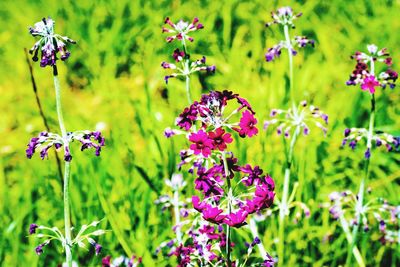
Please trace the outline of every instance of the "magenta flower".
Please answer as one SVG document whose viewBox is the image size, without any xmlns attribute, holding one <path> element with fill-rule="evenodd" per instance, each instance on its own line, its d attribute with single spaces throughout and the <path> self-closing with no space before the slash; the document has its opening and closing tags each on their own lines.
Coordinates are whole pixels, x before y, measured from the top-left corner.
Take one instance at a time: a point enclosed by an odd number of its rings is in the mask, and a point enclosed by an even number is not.
<svg viewBox="0 0 400 267">
<path fill-rule="evenodd" d="M 257 120 L 253 115 L 252 113 L 247 110 L 242 113 L 242 115 L 239 125 L 240 129 L 235 129 L 239 134 L 242 137 L 249 136 L 247 137 L 252 137 L 252 136 L 257 134 L 258 133 L 258 129 L 256 128 Z"/>
<path fill-rule="evenodd" d="M 246 222 L 245 221 L 248 215 L 248 212 L 244 210 L 239 210 L 235 213 L 231 213 L 228 215 L 226 217 L 225 221 L 229 226 L 238 228 L 246 224 Z"/>
<path fill-rule="evenodd" d="M 218 150 L 223 151 L 227 148 L 227 144 L 232 143 L 233 139 L 232 140 L 231 134 L 224 132 L 226 131 L 221 128 L 217 128 L 215 132 L 209 132 L 208 135 L 211 140 L 212 138 L 213 148 L 216 149 L 220 149 Z"/>
<path fill-rule="evenodd" d="M 375 76 L 371 75 L 365 77 L 362 84 L 361 85 L 361 89 L 364 91 L 368 91 L 372 94 L 376 93 L 375 92 L 375 87 L 380 86 L 379 82 L 376 80 Z"/>
<path fill-rule="evenodd" d="M 214 142 L 208 137 L 207 133 L 202 130 L 200 130 L 196 133 L 192 133 L 189 137 L 189 141 L 195 143 L 190 145 L 190 149 L 193 150 L 195 155 L 197 155 L 201 154 L 205 157 L 207 157 L 211 154 L 211 150 L 213 146 L 212 142 Z"/>
<path fill-rule="evenodd" d="M 253 182 L 260 180 L 263 170 L 258 167 L 260 166 L 255 166 L 254 169 L 252 168 L 250 164 L 246 164 L 246 166 L 244 167 L 240 167 L 240 170 L 247 175 L 242 181 L 246 186 L 251 186 L 255 183 Z"/>
<path fill-rule="evenodd" d="M 218 224 L 221 224 L 225 219 L 226 217 L 227 216 L 222 214 L 223 210 L 218 208 L 219 207 L 214 207 L 210 205 L 208 205 L 203 209 L 202 214 L 204 219 L 211 222 Z"/>
</svg>

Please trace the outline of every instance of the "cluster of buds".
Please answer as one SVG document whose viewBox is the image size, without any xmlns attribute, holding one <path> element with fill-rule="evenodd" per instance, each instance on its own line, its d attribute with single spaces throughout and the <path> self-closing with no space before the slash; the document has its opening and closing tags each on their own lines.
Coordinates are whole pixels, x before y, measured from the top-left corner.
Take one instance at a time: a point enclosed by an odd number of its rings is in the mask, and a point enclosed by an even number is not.
<svg viewBox="0 0 400 267">
<path fill-rule="evenodd" d="M 163 27 L 162 30 L 163 33 L 170 33 L 174 35 L 172 35 L 167 37 L 166 40 L 168 42 L 172 42 L 174 39 L 185 42 L 185 39 L 191 42 L 194 40 L 189 34 L 190 33 L 204 28 L 203 24 L 199 23 L 199 20 L 196 16 L 191 23 L 181 20 L 177 23 L 176 24 L 171 21 L 169 17 L 168 17 L 164 20 L 165 24 L 171 26 L 169 27 Z"/>
<path fill-rule="evenodd" d="M 81 151 L 91 148 L 95 148 L 95 155 L 98 156 L 100 155 L 101 149 L 105 144 L 105 140 L 101 133 L 97 131 L 95 132 L 89 131 L 84 131 L 69 132 L 65 137 L 63 137 L 57 134 L 45 132 L 41 132 L 38 136 L 31 139 L 26 150 L 26 155 L 30 160 L 35 152 L 35 151 L 40 150 L 40 156 L 43 160 L 48 155 L 48 151 L 53 145 L 57 151 L 63 146 L 64 152 L 64 160 L 68 162 L 72 160 L 72 156 L 70 152 L 70 145 L 75 139 L 81 143 Z"/>
<path fill-rule="evenodd" d="M 384 90 L 388 85 L 392 90 L 395 86 L 395 83 L 398 78 L 398 73 L 389 68 L 392 64 L 392 59 L 388 53 L 386 47 L 379 50 L 377 46 L 373 44 L 367 46 L 368 53 L 360 52 L 356 52 L 351 58 L 357 61 L 355 68 L 351 74 L 349 80 L 345 83 L 348 85 L 355 85 L 360 84 L 363 91 L 368 91 L 372 94 L 376 93 L 375 92 L 375 87 L 381 86 Z M 376 67 L 375 64 L 377 62 L 385 63 L 384 64 L 387 68 L 386 70 L 382 70 L 376 77 L 375 72 Z"/>
<path fill-rule="evenodd" d="M 287 29 L 285 28 L 285 40 L 280 41 L 279 43 L 268 49 L 267 53 L 265 54 L 265 58 L 267 62 L 272 61 L 277 58 L 281 55 L 281 49 L 287 49 L 293 56 L 297 55 L 297 50 L 296 52 L 295 47 L 302 48 L 308 45 L 314 47 L 315 41 L 307 38 L 306 36 L 296 36 L 292 39 L 290 39 L 289 34 Z M 279 24 L 285 26 L 283 27 L 290 27 L 294 28 L 293 21 L 302 15 L 302 13 L 295 15 L 290 7 L 283 7 L 279 8 L 277 12 L 272 12 L 273 21 L 269 23 L 266 23 L 267 28 L 273 24 Z"/>
<path fill-rule="evenodd" d="M 387 201 L 382 198 L 373 198 L 365 202 L 365 204 L 361 206 L 358 205 L 358 196 L 350 191 L 345 191 L 343 192 L 334 192 L 329 195 L 330 200 L 329 211 L 332 217 L 336 220 L 343 216 L 349 225 L 353 227 L 357 225 L 357 217 L 361 218 L 360 222 L 363 226 L 363 230 L 367 232 L 375 228 L 379 230 L 379 240 L 383 243 L 392 243 L 394 239 L 390 238 L 392 232 L 391 228 L 397 229 L 400 219 L 400 207 L 389 205 Z M 371 193 L 371 189 L 368 189 L 368 193 Z"/>
<path fill-rule="evenodd" d="M 70 56 L 70 52 L 66 48 L 67 43 L 75 44 L 76 42 L 68 37 L 59 35 L 54 33 L 54 21 L 50 18 L 43 18 L 42 21 L 35 23 L 34 27 L 29 27 L 29 32 L 34 36 L 39 36 L 40 38 L 29 51 L 33 56 L 33 61 L 38 61 L 38 57 L 39 49 L 41 52 L 41 58 L 40 65 L 41 67 L 52 66 L 56 65 L 57 57 L 57 53 L 60 53 L 60 58 L 62 61 L 66 60 Z"/>
<path fill-rule="evenodd" d="M 273 20 L 272 22 L 266 23 L 266 26 L 269 27 L 274 24 L 277 24 L 290 26 L 293 28 L 295 28 L 293 21 L 303 15 L 301 14 L 303 13 L 294 14 L 292 8 L 287 6 L 288 7 L 283 7 L 279 8 L 276 12 L 271 12 L 271 16 Z"/>
<path fill-rule="evenodd" d="M 161 65 L 164 69 L 170 69 L 176 71 L 171 74 L 164 77 L 166 83 L 168 84 L 168 79 L 180 76 L 188 76 L 196 72 L 201 71 L 205 71 L 208 73 L 214 73 L 216 69 L 215 65 L 209 66 L 206 65 L 206 57 L 204 56 L 200 59 L 190 62 L 189 57 L 185 52 L 180 50 L 177 47 L 173 53 L 173 57 L 175 60 L 176 64 L 172 63 L 162 62 Z"/>
<path fill-rule="evenodd" d="M 113 260 L 112 260 L 111 256 L 108 255 L 102 259 L 102 267 L 134 267 L 143 266 L 142 262 L 142 258 L 140 257 L 133 256 L 130 258 L 123 256 L 118 257 Z"/>
<path fill-rule="evenodd" d="M 193 42 L 194 39 L 188 34 L 197 30 L 204 28 L 203 24 L 199 23 L 199 18 L 194 18 L 191 24 L 182 20 L 175 24 L 167 17 L 165 20 L 165 24 L 170 26 L 169 28 L 165 27 L 161 28 L 163 33 L 172 33 L 173 35 L 166 38 L 166 42 L 172 42 L 173 40 L 177 40 L 181 42 L 183 50 L 175 49 L 173 56 L 175 63 L 162 62 L 161 65 L 164 69 L 170 69 L 174 71 L 173 73 L 165 76 L 164 79 L 167 84 L 170 78 L 179 77 L 179 76 L 188 77 L 192 74 L 199 71 L 206 71 L 209 73 L 214 73 L 216 69 L 215 65 L 209 66 L 206 65 L 206 57 L 204 56 L 200 59 L 194 60 L 196 61 L 191 61 L 186 44 L 186 40 Z"/>
<path fill-rule="evenodd" d="M 287 110 L 277 109 L 273 109 L 270 113 L 271 120 L 264 121 L 264 129 L 267 129 L 271 125 L 278 125 L 276 129 L 278 135 L 281 135 L 283 133 L 286 138 L 290 138 L 294 133 L 296 130 L 298 135 L 301 131 L 304 135 L 308 135 L 310 132 L 310 124 L 314 125 L 323 131 L 325 136 L 328 128 L 324 127 L 328 124 L 328 115 L 323 112 L 319 108 L 312 105 L 308 106 L 306 101 L 302 101 L 297 109 L 290 108 Z"/>
<path fill-rule="evenodd" d="M 85 242 L 93 246 L 95 254 L 97 255 L 101 254 L 102 246 L 95 241 L 92 237 L 97 237 L 106 233 L 106 231 L 101 229 L 97 230 L 91 230 L 94 228 L 101 222 L 99 221 L 95 221 L 88 225 L 83 225 L 78 233 L 74 239 L 68 245 L 66 239 L 60 230 L 56 227 L 49 227 L 38 225 L 34 223 L 29 226 L 29 235 L 34 235 L 40 239 L 46 239 L 35 248 L 36 255 L 41 255 L 43 252 L 43 248 L 51 242 L 55 240 L 60 242 L 63 247 L 68 246 L 72 247 L 77 244 L 80 247 L 86 247 Z"/>
<path fill-rule="evenodd" d="M 398 150 L 400 145 L 400 137 L 395 137 L 389 134 L 380 131 L 375 133 L 371 135 L 367 129 L 363 128 L 346 128 L 344 132 L 344 138 L 342 142 L 342 147 L 346 145 L 346 144 L 354 150 L 356 147 L 358 142 L 364 139 L 368 142 L 368 139 L 375 143 L 376 147 L 384 146 L 389 152 L 394 150 Z M 370 158 L 371 154 L 371 147 L 367 143 L 367 148 L 364 154 L 366 159 Z"/>
</svg>

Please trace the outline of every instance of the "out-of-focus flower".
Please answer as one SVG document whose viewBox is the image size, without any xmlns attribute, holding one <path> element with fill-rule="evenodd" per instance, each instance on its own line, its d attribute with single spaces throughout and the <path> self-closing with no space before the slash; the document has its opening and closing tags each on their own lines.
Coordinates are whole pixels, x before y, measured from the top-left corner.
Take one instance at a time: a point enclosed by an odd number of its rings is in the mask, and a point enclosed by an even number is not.
<svg viewBox="0 0 400 267">
<path fill-rule="evenodd" d="M 287 6 L 279 8 L 276 12 L 271 12 L 271 16 L 273 20 L 272 22 L 266 23 L 266 26 L 269 27 L 274 24 L 288 25 L 294 28 L 295 27 L 293 21 L 302 16 L 302 13 L 294 14 L 292 8 Z"/>
<path fill-rule="evenodd" d="M 290 108 L 287 110 L 277 109 L 273 109 L 270 114 L 271 120 L 264 121 L 264 129 L 266 129 L 272 125 L 278 125 L 276 128 L 277 132 L 279 135 L 283 133 L 286 138 L 288 138 L 292 135 L 295 130 L 300 131 L 296 134 L 303 133 L 303 135 L 308 135 L 310 132 L 310 124 L 314 125 L 322 130 L 325 135 L 328 129 L 324 125 L 328 125 L 328 115 L 319 109 L 319 108 L 312 105 L 308 106 L 306 101 L 302 101 L 297 109 Z"/>
<path fill-rule="evenodd" d="M 41 58 L 40 65 L 41 67 L 50 66 L 54 66 L 58 59 L 56 54 L 60 53 L 60 58 L 62 61 L 66 60 L 70 56 L 70 52 L 66 48 L 67 43 L 75 44 L 76 42 L 68 37 L 64 36 L 54 33 L 54 21 L 50 18 L 43 18 L 42 21 L 35 23 L 34 27 L 30 27 L 29 31 L 31 35 L 40 37 L 40 38 L 29 51 L 33 56 L 33 61 L 38 61 L 38 57 L 39 49 L 41 52 Z"/>
<path fill-rule="evenodd" d="M 168 16 L 165 20 L 165 24 L 169 26 L 170 27 L 163 27 L 162 30 L 163 33 L 169 33 L 173 35 L 167 37 L 166 40 L 168 42 L 173 42 L 171 41 L 176 40 L 183 41 L 188 40 L 192 43 L 194 39 L 189 35 L 190 33 L 204 28 L 203 24 L 199 23 L 199 19 L 195 17 L 191 23 L 181 20 L 177 23 L 176 24 L 171 21 L 169 17 Z"/>
</svg>

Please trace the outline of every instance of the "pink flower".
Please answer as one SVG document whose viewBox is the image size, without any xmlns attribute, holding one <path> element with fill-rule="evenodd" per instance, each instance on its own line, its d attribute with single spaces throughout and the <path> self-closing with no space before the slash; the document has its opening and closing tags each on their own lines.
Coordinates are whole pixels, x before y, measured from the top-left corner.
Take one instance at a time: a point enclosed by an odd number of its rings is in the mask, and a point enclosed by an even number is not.
<svg viewBox="0 0 400 267">
<path fill-rule="evenodd" d="M 371 75 L 365 77 L 362 84 L 361 85 L 361 89 L 365 91 L 370 90 L 368 91 L 372 94 L 375 93 L 375 87 L 380 85 L 378 81 L 376 80 L 375 76 Z"/>
<path fill-rule="evenodd" d="M 232 227 L 236 227 L 238 228 L 246 224 L 245 220 L 246 220 L 248 213 L 247 211 L 243 210 L 239 210 L 235 213 L 231 213 L 228 215 L 227 215 L 225 220 L 226 224 L 227 224 Z"/>
<path fill-rule="evenodd" d="M 211 222 L 218 224 L 222 223 L 225 220 L 226 216 L 227 215 L 220 214 L 224 211 L 223 210 L 218 208 L 219 207 L 214 207 L 208 204 L 206 204 L 206 207 L 202 210 L 203 218 L 204 219 Z"/>
<path fill-rule="evenodd" d="M 241 137 L 245 137 L 246 136 L 250 137 L 257 134 L 258 132 L 258 130 L 255 125 L 257 124 L 257 120 L 250 111 L 247 110 L 243 112 L 239 124 L 240 129 L 235 129 L 239 134 Z"/>
<path fill-rule="evenodd" d="M 232 143 L 233 139 L 232 140 L 231 134 L 224 132 L 226 131 L 221 128 L 217 128 L 215 132 L 209 132 L 208 136 L 211 138 L 213 143 L 214 149 L 220 149 L 218 150 L 223 151 L 227 148 L 227 144 Z"/>
<path fill-rule="evenodd" d="M 211 150 L 213 146 L 212 141 L 208 136 L 203 130 L 199 130 L 197 133 L 193 133 L 189 136 L 189 140 L 195 144 L 190 144 L 190 149 L 193 150 L 195 155 L 201 154 L 205 157 L 207 157 L 211 154 Z"/>
</svg>

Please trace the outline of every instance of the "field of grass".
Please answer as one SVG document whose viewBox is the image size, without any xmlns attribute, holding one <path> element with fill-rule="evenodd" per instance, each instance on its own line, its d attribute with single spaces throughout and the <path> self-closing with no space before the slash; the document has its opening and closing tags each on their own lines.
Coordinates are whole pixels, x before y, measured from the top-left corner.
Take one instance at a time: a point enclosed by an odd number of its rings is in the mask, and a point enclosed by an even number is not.
<svg viewBox="0 0 400 267">
<path fill-rule="evenodd" d="M 205 55 L 209 64 L 215 64 L 217 68 L 215 75 L 197 74 L 191 78 L 192 98 L 197 99 L 207 91 L 228 89 L 238 93 L 252 104 L 259 122 L 259 134 L 254 138 L 236 140 L 232 149 L 242 164 L 247 162 L 260 166 L 275 179 L 277 195 L 281 195 L 285 163 L 284 148 L 281 138 L 271 131 L 262 131 L 263 120 L 268 119 L 271 108 L 289 106 L 285 88 L 289 86 L 287 61 L 285 52 L 275 62 L 265 62 L 264 53 L 284 36 L 277 28 L 267 28 L 263 25 L 271 20 L 269 12 L 290 4 L 295 12 L 303 12 L 303 16 L 296 21 L 296 32 L 316 40 L 315 48 L 305 48 L 294 58 L 296 98 L 308 100 L 330 115 L 327 137 L 314 128 L 309 136 L 299 138 L 294 154 L 296 175 L 290 180 L 299 182 L 295 198 L 307 204 L 312 215 L 293 224 L 295 210 L 285 224 L 285 266 L 338 266 L 346 262 L 348 245 L 340 225 L 329 215 L 329 194 L 334 191 L 357 190 L 363 173 L 364 149 L 340 148 L 344 129 L 348 127 L 368 127 L 370 96 L 356 87 L 344 85 L 355 64 L 349 57 L 357 50 L 366 50 L 366 44 L 374 43 L 379 47 L 387 47 L 393 58 L 393 68 L 399 70 L 400 54 L 400 2 L 395 0 L 353 1 L 338 0 L 326 1 L 127 1 L 10 1 L 0 1 L 0 112 L 0 266 L 58 266 L 65 259 L 60 248 L 51 243 L 40 257 L 35 254 L 36 239 L 28 235 L 29 224 L 34 222 L 63 229 L 63 209 L 62 186 L 53 150 L 43 162 L 37 154 L 29 161 L 24 154 L 29 139 L 45 129 L 37 106 L 24 51 L 35 43 L 27 28 L 44 17 L 51 16 L 56 22 L 56 30 L 76 40 L 78 44 L 70 47 L 71 55 L 67 62 L 58 64 L 63 96 L 65 124 L 70 131 L 103 127 L 106 144 L 100 157 L 94 157 L 92 151 L 80 152 L 77 145 L 71 146 L 74 153 L 71 182 L 72 224 L 78 226 L 103 218 L 101 228 L 111 230 L 98 240 L 104 246 L 102 254 L 96 257 L 92 250 L 74 249 L 74 259 L 82 266 L 101 266 L 101 256 L 136 255 L 143 257 L 144 266 L 176 266 L 176 259 L 154 254 L 157 248 L 163 241 L 174 238 L 172 213 L 153 203 L 159 196 L 169 192 L 163 181 L 175 172 L 180 150 L 189 146 L 182 138 L 166 139 L 163 134 L 164 128 L 173 127 L 175 119 L 187 105 L 184 80 L 172 79 L 167 86 L 164 81 L 165 71 L 159 66 L 162 61 L 172 61 L 171 55 L 175 46 L 166 43 L 161 29 L 167 16 L 174 20 L 198 17 L 206 28 L 193 34 L 195 40 L 190 46 L 193 59 Z M 371 197 L 383 197 L 394 205 L 400 205 L 400 153 L 376 149 L 371 159 L 370 176 L 366 186 L 371 188 Z M 381 245 L 377 231 L 361 233 L 357 245 L 368 266 L 400 266 L 400 243 Z M 400 102 L 399 88 L 382 90 L 378 88 L 376 124 L 377 129 L 399 136 Z M 33 69 L 43 110 L 52 131 L 58 132 L 58 127 L 51 68 L 41 68 L 35 63 Z M 261 238 L 270 255 L 276 256 L 278 232 L 278 212 L 258 224 Z M 244 241 L 251 242 L 251 235 L 245 227 L 235 231 L 232 238 L 236 244 L 232 257 L 237 258 L 246 252 Z M 183 172 L 187 184 L 186 196 L 191 197 L 194 191 L 193 176 Z M 378 223 L 369 226 L 377 230 Z"/>
</svg>

